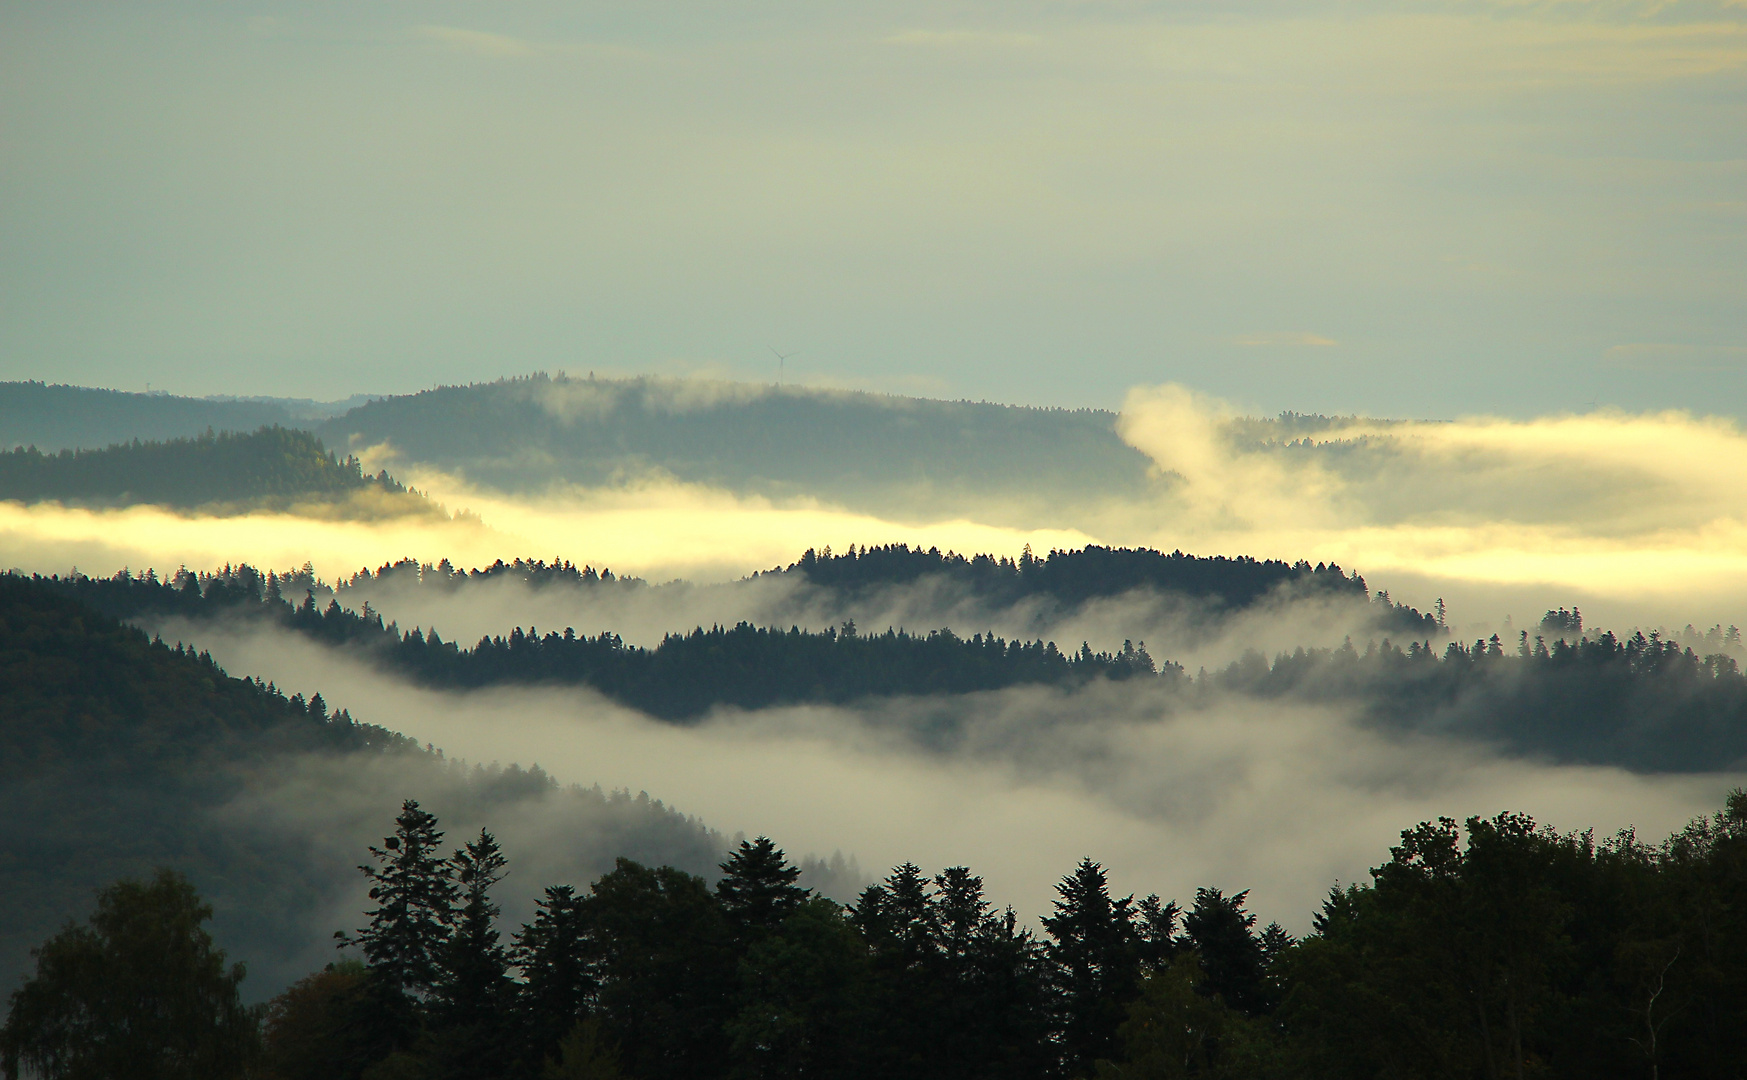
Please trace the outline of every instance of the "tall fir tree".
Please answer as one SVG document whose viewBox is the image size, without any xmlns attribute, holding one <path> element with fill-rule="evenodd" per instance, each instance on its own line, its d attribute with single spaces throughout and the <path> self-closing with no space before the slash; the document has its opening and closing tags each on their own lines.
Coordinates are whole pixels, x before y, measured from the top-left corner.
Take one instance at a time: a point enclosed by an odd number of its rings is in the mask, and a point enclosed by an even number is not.
<svg viewBox="0 0 1747 1080">
<path fill-rule="evenodd" d="M 434 1021 L 430 1051 L 436 1077 L 458 1080 L 487 1080 L 507 1074 L 513 1057 L 509 1019 L 512 985 L 507 973 L 508 959 L 496 923 L 499 909 L 490 892 L 505 874 L 506 861 L 493 836 L 482 828 L 478 838 L 466 844 L 451 857 L 450 866 L 461 893 L 452 933 L 441 952 L 442 970 L 433 1006 Z"/>
<path fill-rule="evenodd" d="M 558 1055 L 560 1044 L 585 1017 L 597 984 L 589 955 L 582 902 L 571 886 L 548 886 L 542 899 L 536 901 L 535 918 L 517 934 L 513 954 L 522 977 L 519 994 L 528 1058 L 534 1062 Z"/>
<path fill-rule="evenodd" d="M 503 1006 L 509 990 L 508 959 L 496 923 L 500 911 L 490 891 L 504 877 L 507 862 L 493 836 L 483 828 L 477 839 L 464 845 L 449 861 L 460 892 L 460 904 L 455 914 L 453 929 L 442 953 L 443 968 L 439 990 L 442 1008 L 450 1022 L 469 1025 L 487 1020 Z"/>
<path fill-rule="evenodd" d="M 443 834 L 437 827 L 437 819 L 408 799 L 397 816 L 395 833 L 368 850 L 377 864 L 358 867 L 371 883 L 368 896 L 379 906 L 365 912 L 370 921 L 354 938 L 337 931 L 340 947 L 361 946 L 366 962 L 366 981 L 354 1022 L 362 1055 L 372 1061 L 410 1050 L 421 1034 L 423 1009 L 441 976 L 441 953 L 451 930 L 455 889 L 448 862 L 438 854 Z"/>
<path fill-rule="evenodd" d="M 378 865 L 359 866 L 371 884 L 368 897 L 379 905 L 365 913 L 371 923 L 357 933 L 356 942 L 362 949 L 374 980 L 387 991 L 420 1001 L 434 991 L 441 976 L 441 956 L 453 929 L 457 891 L 452 866 L 439 852 L 443 837 L 435 816 L 421 809 L 415 800 L 406 800 L 396 820 L 395 834 L 368 849 Z"/>
<path fill-rule="evenodd" d="M 785 853 L 767 837 L 761 836 L 751 842 L 743 841 L 720 867 L 724 874 L 717 887 L 717 895 L 724 913 L 743 942 L 755 941 L 776 930 L 785 919 L 797 911 L 811 893 L 796 883 L 802 871 L 787 862 Z"/>
<path fill-rule="evenodd" d="M 1051 940 L 1048 951 L 1056 971 L 1063 1053 L 1071 1076 L 1092 1076 L 1098 1059 L 1114 1059 L 1119 1052 L 1118 1030 L 1125 1017 L 1125 1007 L 1136 996 L 1139 976 L 1138 949 L 1140 935 L 1134 924 L 1133 897 L 1111 898 L 1105 870 L 1091 859 L 1083 859 L 1074 872 L 1058 883 L 1054 914 L 1041 920 Z"/>
<path fill-rule="evenodd" d="M 1195 904 L 1184 920 L 1186 936 L 1199 954 L 1205 977 L 1197 986 L 1202 993 L 1219 997 L 1228 1005 L 1251 1016 L 1259 1015 L 1273 1006 L 1267 980 L 1267 958 L 1263 941 L 1252 931 L 1257 918 L 1245 910 L 1247 890 L 1227 897 L 1217 888 L 1197 888 Z"/>
</svg>

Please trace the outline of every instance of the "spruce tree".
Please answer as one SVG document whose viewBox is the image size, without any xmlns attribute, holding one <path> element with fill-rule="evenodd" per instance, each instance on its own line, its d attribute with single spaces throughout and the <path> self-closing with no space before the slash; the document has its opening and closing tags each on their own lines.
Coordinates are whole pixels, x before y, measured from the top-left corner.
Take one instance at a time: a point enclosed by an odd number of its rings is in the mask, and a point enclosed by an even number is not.
<svg viewBox="0 0 1747 1080">
<path fill-rule="evenodd" d="M 495 922 L 500 910 L 490 894 L 494 885 L 503 878 L 506 861 L 493 836 L 482 829 L 477 839 L 464 845 L 449 861 L 461 894 L 452 932 L 441 952 L 442 970 L 432 1011 L 435 1022 L 430 1045 L 435 1077 L 459 1080 L 484 1080 L 505 1074 L 510 1056 L 507 1016 L 512 986 L 507 974 L 508 959 Z"/>
<path fill-rule="evenodd" d="M 521 971 L 520 1009 L 526 1028 L 529 1061 L 538 1061 L 558 1053 L 559 1045 L 584 1018 L 597 983 L 589 955 L 581 901 L 570 886 L 547 887 L 544 898 L 536 901 L 535 917 L 516 936 L 514 959 Z"/>
<path fill-rule="evenodd" d="M 1051 939 L 1048 952 L 1055 968 L 1060 1005 L 1062 1044 L 1071 1075 L 1092 1075 L 1097 1059 L 1114 1059 L 1120 1050 L 1116 1032 L 1124 1019 L 1126 1006 L 1137 993 L 1139 933 L 1135 927 L 1132 896 L 1114 900 L 1109 894 L 1106 874 L 1099 864 L 1084 858 L 1074 872 L 1059 883 L 1054 915 L 1041 920 Z"/>
<path fill-rule="evenodd" d="M 1226 1004 L 1251 1016 L 1267 1011 L 1272 1006 L 1266 979 L 1266 957 L 1263 943 L 1252 931 L 1257 917 L 1243 910 L 1248 890 L 1227 897 L 1217 888 L 1198 888 L 1194 906 L 1184 919 L 1186 935 L 1199 954 L 1206 976 L 1196 988 L 1204 994 L 1220 997 Z"/>
<path fill-rule="evenodd" d="M 361 946 L 375 982 L 386 991 L 419 1000 L 431 994 L 441 977 L 441 956 L 453 929 L 457 893 L 452 865 L 438 853 L 443 834 L 437 827 L 437 819 L 412 800 L 406 800 L 396 822 L 396 831 L 379 847 L 368 848 L 379 866 L 359 866 L 371 884 L 368 896 L 379 905 L 366 913 L 371 924 L 357 933 L 356 943 Z"/>
<path fill-rule="evenodd" d="M 787 862 L 785 853 L 768 838 L 760 835 L 754 842 L 743 841 L 720 867 L 724 875 L 716 889 L 723 911 L 743 942 L 756 940 L 772 932 L 807 899 L 811 891 L 795 884 L 802 871 Z"/>
<path fill-rule="evenodd" d="M 451 934 L 442 952 L 443 968 L 439 990 L 441 1008 L 448 1023 L 475 1024 L 489 1020 L 502 1005 L 508 990 L 508 958 L 495 923 L 500 909 L 491 896 L 491 889 L 504 875 L 506 861 L 493 836 L 483 828 L 477 839 L 465 845 L 449 861 L 461 895 Z"/>
</svg>

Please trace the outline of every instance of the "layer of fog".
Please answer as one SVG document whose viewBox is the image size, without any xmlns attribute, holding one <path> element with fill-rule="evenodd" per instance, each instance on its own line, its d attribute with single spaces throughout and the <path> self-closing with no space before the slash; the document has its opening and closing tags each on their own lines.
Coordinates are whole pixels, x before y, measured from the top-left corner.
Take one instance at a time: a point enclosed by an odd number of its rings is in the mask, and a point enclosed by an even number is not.
<svg viewBox="0 0 1747 1080">
<path fill-rule="evenodd" d="M 1281 590 L 1249 608 L 1227 614 L 1194 600 L 1145 589 L 1066 606 L 1047 596 L 1032 596 L 1011 604 L 980 596 L 944 575 L 927 575 L 912 583 L 849 591 L 814 585 L 798 574 L 768 575 L 716 584 L 616 582 L 578 585 L 563 581 L 533 586 L 510 575 L 471 580 L 451 588 L 422 584 L 408 572 L 359 578 L 336 589 L 318 590 L 318 605 L 333 597 L 350 610 L 369 608 L 407 633 L 416 627 L 467 647 L 484 635 L 499 636 L 518 626 L 543 633 L 571 628 L 587 636 L 610 630 L 634 645 L 657 646 L 665 634 L 744 621 L 756 625 L 819 631 L 852 623 L 860 634 L 896 629 L 917 633 L 948 627 L 962 636 L 988 632 L 1009 640 L 1051 640 L 1069 651 L 1087 642 L 1098 651 L 1115 651 L 1128 641 L 1145 644 L 1156 660 L 1177 662 L 1190 670 L 1222 667 L 1251 649 L 1269 656 L 1298 647 L 1335 647 L 1349 637 L 1361 642 L 1401 633 L 1377 627 L 1382 605 L 1352 596 L 1304 596 Z"/>
<path fill-rule="evenodd" d="M 1174 385 L 1130 392 L 1119 423 L 1122 435 L 1174 479 L 1169 527 L 1158 531 L 1142 515 L 1086 525 L 1096 535 L 1124 534 L 1153 543 L 1288 558 L 1329 559 L 1361 568 L 1374 579 L 1478 598 L 1489 594 L 1525 614 L 1524 590 L 1555 590 L 1584 598 L 1606 621 L 1739 622 L 1747 603 L 1747 437 L 1733 420 L 1674 412 L 1633 414 L 1611 411 L 1519 421 L 1479 416 L 1445 424 L 1286 417 L 1270 423 L 1246 419 L 1233 407 Z"/>
<path fill-rule="evenodd" d="M 533 915 L 535 901 L 547 886 L 563 884 L 584 888 L 622 856 L 715 877 L 725 840 L 700 822 L 669 811 L 646 794 L 552 787 L 522 773 L 471 768 L 460 762 L 436 763 L 414 755 L 309 755 L 275 762 L 203 827 L 251 836 L 265 852 L 283 852 L 306 868 L 307 902 L 288 911 L 273 910 L 279 918 L 263 926 L 261 897 L 250 895 L 233 878 L 220 883 L 214 896 L 216 934 L 235 956 L 250 963 L 250 993 L 263 996 L 341 956 L 331 934 L 364 926 L 368 883 L 357 867 L 372 861 L 366 849 L 391 834 L 403 800 L 411 798 L 436 815 L 451 847 L 477 837 L 480 828 L 490 829 L 514 863 L 498 890 L 507 936 Z"/>
<path fill-rule="evenodd" d="M 362 720 L 386 725 L 475 761 L 537 763 L 565 781 L 651 791 L 720 829 L 769 834 L 793 852 L 851 851 L 870 870 L 911 859 L 928 868 L 967 863 L 987 878 L 993 898 L 1033 916 L 1048 909 L 1056 879 L 1085 854 L 1107 863 L 1119 888 L 1186 898 L 1198 884 L 1253 890 L 1255 909 L 1299 931 L 1333 882 L 1363 880 L 1401 829 L 1427 817 L 1521 810 L 1562 828 L 1594 827 L 1601 835 L 1630 826 L 1652 839 L 1715 807 L 1738 776 L 1649 776 L 1604 768 L 1556 767 L 1498 757 L 1476 746 L 1424 737 L 1389 738 L 1326 709 L 1227 700 L 1189 710 L 1152 684 L 1098 684 L 1072 691 L 1033 687 L 947 699 L 889 700 L 858 708 L 792 707 L 750 713 L 722 711 L 688 728 L 656 722 L 581 690 L 506 689 L 452 695 L 411 687 L 302 639 L 276 631 L 230 632 L 183 626 L 234 673 L 259 674 L 289 690 L 318 691 Z"/>
<path fill-rule="evenodd" d="M 472 489 L 449 476 L 412 470 L 407 477 L 451 508 L 475 511 L 484 522 L 322 522 L 283 514 L 224 518 L 176 515 L 148 508 L 100 512 L 0 503 L 0 561 L 26 570 L 107 574 L 126 566 L 205 567 L 240 561 L 278 568 L 310 562 L 329 579 L 405 557 L 475 566 L 518 555 L 565 559 L 656 580 L 722 581 L 791 561 L 808 546 L 893 543 L 1014 556 L 1027 544 L 1039 552 L 1096 542 L 1343 564 L 1423 611 L 1445 596 L 1464 624 L 1520 623 L 1551 607 L 1576 603 L 1605 626 L 1740 624 L 1747 607 L 1747 439 L 1733 422 L 1676 413 L 1567 415 L 1524 421 L 1480 418 L 1445 424 L 1246 419 L 1228 406 L 1170 386 L 1131 393 L 1120 420 L 1124 437 L 1149 455 L 1168 481 L 1152 501 L 1112 500 L 1029 531 L 964 518 L 902 524 L 809 499 L 774 501 L 669 481 L 555 491 L 539 499 L 516 499 Z"/>
</svg>

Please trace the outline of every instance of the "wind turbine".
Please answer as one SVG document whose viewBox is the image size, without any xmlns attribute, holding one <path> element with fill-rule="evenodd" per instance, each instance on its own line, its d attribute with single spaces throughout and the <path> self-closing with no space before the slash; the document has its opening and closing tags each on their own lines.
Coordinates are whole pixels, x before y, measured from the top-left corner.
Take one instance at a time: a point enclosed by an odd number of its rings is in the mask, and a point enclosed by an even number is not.
<svg viewBox="0 0 1747 1080">
<path fill-rule="evenodd" d="M 786 354 L 777 351 L 774 346 L 767 346 L 770 350 L 779 360 L 779 375 L 778 384 L 781 385 L 786 371 L 786 359 L 798 354 L 794 352 Z"/>
</svg>

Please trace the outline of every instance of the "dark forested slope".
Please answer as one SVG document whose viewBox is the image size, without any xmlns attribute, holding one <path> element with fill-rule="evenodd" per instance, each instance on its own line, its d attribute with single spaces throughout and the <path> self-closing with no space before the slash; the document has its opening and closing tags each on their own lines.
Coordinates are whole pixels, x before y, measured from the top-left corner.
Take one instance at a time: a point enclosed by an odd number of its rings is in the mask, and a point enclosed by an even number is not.
<svg viewBox="0 0 1747 1080">
<path fill-rule="evenodd" d="M 186 508 L 215 505 L 266 505 L 343 500 L 367 493 L 403 497 L 407 490 L 384 471 L 373 477 L 364 474 L 356 458 L 339 459 L 309 432 L 271 425 L 250 433 L 208 432 L 197 437 L 111 445 L 102 449 L 66 450 L 48 455 L 31 446 L 0 453 L 0 499 L 114 506 L 141 503 Z M 405 510 L 424 509 L 422 500 L 404 500 Z"/>
<path fill-rule="evenodd" d="M 295 956 L 282 954 L 289 928 L 327 933 L 320 923 L 335 902 L 353 889 L 350 853 L 330 850 L 331 838 L 370 824 L 350 821 L 336 805 L 347 799 L 386 806 L 415 793 L 475 814 L 487 806 L 508 823 L 536 812 L 569 824 L 572 833 L 562 855 L 579 865 L 551 872 L 597 873 L 628 847 L 694 867 L 709 866 L 720 844 L 706 829 L 652 802 L 606 795 L 597 790 L 561 789 L 537 770 L 459 771 L 399 735 L 331 711 L 325 702 L 228 676 L 205 655 L 167 646 L 79 602 L 56 582 L 0 575 L 0 822 L 0 912 L 0 982 L 9 982 L 26 961 L 25 949 L 85 903 L 92 890 L 113 878 L 167 864 L 185 871 L 215 900 L 221 934 L 246 945 L 265 969 L 262 989 L 308 960 L 308 946 L 292 940 Z"/>
<path fill-rule="evenodd" d="M 0 906 L 9 916 L 0 927 L 0 972 L 17 971 L 27 941 L 81 905 L 91 889 L 122 872 L 136 872 L 160 862 L 194 865 L 207 882 L 239 874 L 262 908 L 257 920 L 307 902 L 309 888 L 237 836 L 213 829 L 205 816 L 241 791 L 250 770 L 287 753 L 378 754 L 408 749 L 407 742 L 382 729 L 354 724 L 345 716 L 311 715 L 307 707 L 252 683 L 227 677 L 206 657 L 165 647 L 35 580 L 0 576 L 0 819 L 11 823 L 0 835 Z"/>
<path fill-rule="evenodd" d="M 56 583 L 95 608 L 128 619 L 165 616 L 260 619 L 353 652 L 368 661 L 428 685 L 458 688 L 537 683 L 587 685 L 638 709 L 669 719 L 692 719 L 721 704 L 749 708 L 804 702 L 847 702 L 871 696 L 961 693 L 1034 683 L 1071 686 L 1095 678 L 1155 677 L 1161 673 L 1143 646 L 1130 643 L 1117 652 L 1061 651 L 1050 641 L 1010 642 L 977 633 L 964 638 L 947 629 L 919 635 L 897 630 L 861 634 L 853 625 L 817 632 L 737 625 L 670 634 L 654 650 L 630 645 L 611 632 L 578 636 L 572 628 L 541 634 L 533 627 L 482 639 L 470 649 L 442 640 L 438 631 L 403 630 L 371 612 L 344 610 L 336 600 L 319 607 L 310 593 L 293 605 L 278 577 L 243 566 L 217 575 L 184 575 L 179 581 L 121 575 L 110 579 L 70 578 Z M 1166 664 L 1165 676 L 1180 677 L 1180 668 Z"/>
<path fill-rule="evenodd" d="M 251 401 L 224 401 L 31 382 L 0 382 L 0 447 L 35 446 L 51 453 L 66 449 L 95 448 L 136 440 L 159 440 L 194 437 L 205 431 L 251 431 L 269 425 L 293 425 L 294 417 L 280 404 Z"/>
<path fill-rule="evenodd" d="M 1247 556 L 1200 556 L 1142 548 L 1115 548 L 1093 545 L 1081 549 L 1052 551 L 1040 558 L 1027 551 L 1018 560 L 982 554 L 971 556 L 897 544 L 849 549 L 839 554 L 809 550 L 796 562 L 768 573 L 799 576 L 813 585 L 855 593 L 937 579 L 991 604 L 1010 605 L 1030 600 L 1044 600 L 1062 610 L 1071 610 L 1091 601 L 1142 591 L 1177 597 L 1218 614 L 1250 607 L 1270 598 L 1299 599 L 1316 596 L 1368 600 L 1366 579 L 1332 564 L 1257 559 Z M 1437 619 L 1404 606 L 1390 605 L 1386 628 L 1400 632 L 1438 633 Z"/>
<path fill-rule="evenodd" d="M 688 721 L 722 705 L 749 708 L 812 702 L 845 703 L 898 695 L 953 695 L 1025 685 L 1076 687 L 1095 680 L 1131 680 L 1170 691 L 1162 707 L 1200 707 L 1224 695 L 1340 707 L 1385 730 L 1431 733 L 1487 742 L 1514 753 L 1649 771 L 1708 771 L 1747 762 L 1747 679 L 1727 650 L 1704 653 L 1658 635 L 1568 631 L 1544 641 L 1446 643 L 1436 622 L 1392 606 L 1388 612 L 1411 624 L 1405 647 L 1389 640 L 1265 657 L 1253 652 L 1220 670 L 1188 678 L 1179 664 L 1150 656 L 1144 642 L 1106 653 L 941 629 L 924 634 L 844 628 L 813 632 L 742 624 L 670 634 L 652 650 L 627 644 L 609 630 L 592 635 L 528 627 L 483 637 L 470 647 L 444 640 L 437 628 L 402 629 L 371 610 L 317 603 L 303 574 L 282 579 L 241 566 L 219 574 L 63 579 L 57 586 L 120 618 L 256 619 L 309 637 L 425 685 L 460 689 L 519 684 L 585 685 L 656 717 Z M 642 587 L 571 567 L 523 563 L 488 571 L 597 587 Z M 476 578 L 446 569 L 414 567 L 436 588 L 466 588 Z M 1336 569 L 1324 572 L 1331 588 L 1350 589 L 1353 580 Z"/>
</svg>

